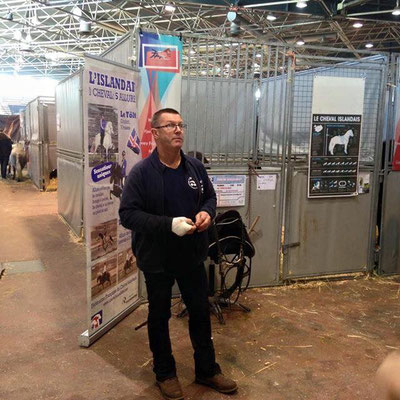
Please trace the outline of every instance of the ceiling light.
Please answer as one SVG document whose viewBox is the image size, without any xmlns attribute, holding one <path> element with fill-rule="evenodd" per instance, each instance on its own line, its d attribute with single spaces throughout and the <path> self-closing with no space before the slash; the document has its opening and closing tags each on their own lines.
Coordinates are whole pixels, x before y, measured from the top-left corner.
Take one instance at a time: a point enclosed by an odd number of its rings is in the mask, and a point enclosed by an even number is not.
<svg viewBox="0 0 400 400">
<path fill-rule="evenodd" d="M 78 6 L 74 6 L 72 10 L 72 13 L 77 19 L 81 17 L 82 15 L 82 11 Z"/>
<path fill-rule="evenodd" d="M 32 51 L 31 47 L 29 43 L 22 43 L 20 48 L 22 52 L 23 51 L 26 52 L 30 52 Z"/>
<path fill-rule="evenodd" d="M 58 56 L 56 52 L 48 52 L 50 53 L 45 53 L 45 58 L 48 60 L 57 60 L 58 58 Z"/>
<path fill-rule="evenodd" d="M 81 19 L 79 22 L 79 33 L 85 35 L 89 35 L 91 32 L 91 22 Z"/>
<path fill-rule="evenodd" d="M 274 21 L 278 18 L 277 17 L 270 13 L 269 13 L 266 18 L 268 18 L 266 19 L 270 21 Z"/>
<path fill-rule="evenodd" d="M 192 49 L 189 51 L 189 54 L 193 55 L 196 54 L 196 51 Z"/>
<path fill-rule="evenodd" d="M 300 46 L 304 45 L 305 43 L 305 42 L 302 38 L 298 38 L 300 39 L 297 39 L 296 44 Z"/>
<path fill-rule="evenodd" d="M 31 24 L 35 26 L 40 25 L 40 22 L 38 18 L 36 12 L 31 18 Z"/>
<path fill-rule="evenodd" d="M 367 48 L 372 48 L 374 45 L 372 43 L 368 43 L 364 46 Z"/>
<path fill-rule="evenodd" d="M 392 12 L 392 15 L 396 16 L 400 15 L 400 13 L 399 0 L 396 1 L 396 6 Z"/>
<path fill-rule="evenodd" d="M 240 33 L 240 28 L 239 23 L 233 22 L 231 22 L 230 25 L 230 29 L 229 31 L 231 36 L 238 36 Z"/>
<path fill-rule="evenodd" d="M 176 9 L 174 5 L 170 4 L 166 4 L 168 5 L 165 5 L 165 11 L 170 12 L 171 12 L 171 13 L 175 11 L 175 9 Z"/>
<path fill-rule="evenodd" d="M 228 21 L 232 22 L 233 21 L 236 19 L 237 15 L 236 11 L 234 10 L 230 10 L 229 12 L 228 10 L 227 17 Z"/>
<path fill-rule="evenodd" d="M 300 8 L 304 8 L 307 7 L 307 0 L 299 0 L 301 1 L 297 1 L 296 6 L 296 7 Z"/>
<path fill-rule="evenodd" d="M 257 54 L 256 55 L 257 58 L 261 58 L 263 56 L 259 53 Z"/>
<path fill-rule="evenodd" d="M 6 20 L 11 21 L 13 21 L 13 13 L 10 11 L 6 16 Z"/>
<path fill-rule="evenodd" d="M 22 36 L 22 34 L 20 30 L 16 30 L 14 33 L 14 35 L 13 35 L 15 40 L 21 40 Z"/>
<path fill-rule="evenodd" d="M 354 28 L 359 28 L 363 27 L 363 23 L 359 22 L 355 22 L 353 25 Z"/>
</svg>

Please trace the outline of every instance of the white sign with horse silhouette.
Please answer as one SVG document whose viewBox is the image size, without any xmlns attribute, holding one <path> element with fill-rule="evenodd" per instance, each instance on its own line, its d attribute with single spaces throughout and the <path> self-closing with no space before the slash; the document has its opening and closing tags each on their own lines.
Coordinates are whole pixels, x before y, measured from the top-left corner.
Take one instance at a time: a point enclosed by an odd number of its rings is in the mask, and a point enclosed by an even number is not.
<svg viewBox="0 0 400 400">
<path fill-rule="evenodd" d="M 352 196 L 357 195 L 358 173 L 364 92 L 364 79 L 357 78 L 316 77 L 314 81 L 313 106 L 309 153 L 308 198 L 327 197 Z"/>
<path fill-rule="evenodd" d="M 136 104 L 136 90 L 139 73 L 126 66 L 120 66 L 106 60 L 86 58 L 84 70 L 83 89 L 84 130 L 85 156 L 84 219 L 87 253 L 88 331 L 81 335 L 80 344 L 86 345 L 106 331 L 140 303 L 138 283 L 138 273 L 135 259 L 130 248 L 130 232 L 120 225 L 118 212 L 123 186 L 130 169 L 141 157 L 135 146 L 135 136 L 137 129 Z M 87 341 L 81 338 L 86 334 Z"/>
</svg>

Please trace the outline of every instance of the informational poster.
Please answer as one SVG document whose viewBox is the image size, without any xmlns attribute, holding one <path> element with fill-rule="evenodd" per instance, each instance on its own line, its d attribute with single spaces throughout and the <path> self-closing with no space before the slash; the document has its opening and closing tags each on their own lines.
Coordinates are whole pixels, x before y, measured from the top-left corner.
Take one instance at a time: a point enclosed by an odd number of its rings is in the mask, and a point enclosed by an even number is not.
<svg viewBox="0 0 400 400">
<path fill-rule="evenodd" d="M 257 176 L 257 190 L 263 191 L 264 190 L 275 190 L 276 188 L 277 175 L 276 174 L 273 174 L 269 175 L 261 175 Z"/>
<path fill-rule="evenodd" d="M 308 190 L 308 197 L 326 197 L 353 196 L 358 194 L 357 188 L 363 105 L 364 87 L 364 79 L 321 77 L 316 77 L 314 82 L 313 109 L 310 140 Z"/>
<path fill-rule="evenodd" d="M 85 63 L 83 78 L 83 110 L 85 153 L 85 164 L 84 211 L 87 253 L 88 309 L 89 337 L 104 328 L 119 315 L 138 301 L 138 272 L 135 259 L 131 249 L 131 233 L 120 225 L 118 213 L 122 191 L 127 175 L 134 164 L 141 159 L 140 148 L 137 130 L 137 91 L 138 73 L 129 68 L 87 57 Z"/>
<path fill-rule="evenodd" d="M 217 196 L 217 207 L 241 206 L 245 205 L 246 181 L 246 175 L 214 175 L 209 177 L 210 178 Z"/>
<path fill-rule="evenodd" d="M 138 63 L 141 81 L 138 108 L 138 122 L 141 152 L 142 158 L 146 158 L 153 150 L 155 146 L 151 131 L 151 118 L 154 113 L 160 109 L 168 107 L 180 111 L 181 93 L 181 74 L 182 52 L 182 42 L 180 38 L 176 36 L 153 33 L 142 31 L 138 33 L 138 52 L 139 56 Z"/>
</svg>

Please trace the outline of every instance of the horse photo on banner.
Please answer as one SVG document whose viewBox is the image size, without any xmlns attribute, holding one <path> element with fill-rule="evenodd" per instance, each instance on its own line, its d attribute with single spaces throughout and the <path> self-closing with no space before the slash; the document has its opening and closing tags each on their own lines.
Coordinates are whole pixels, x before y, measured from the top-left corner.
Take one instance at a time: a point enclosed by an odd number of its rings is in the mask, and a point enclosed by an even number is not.
<svg viewBox="0 0 400 400">
<path fill-rule="evenodd" d="M 142 158 L 149 156 L 155 147 L 151 132 L 151 126 L 150 122 L 153 114 L 160 109 L 168 107 L 180 111 L 181 89 L 182 40 L 175 36 L 144 32 L 138 33 L 138 47 L 139 61 L 138 65 L 140 73 L 141 83 L 138 106 L 138 111 L 139 139 Z M 130 148 L 135 152 L 135 147 Z"/>
</svg>

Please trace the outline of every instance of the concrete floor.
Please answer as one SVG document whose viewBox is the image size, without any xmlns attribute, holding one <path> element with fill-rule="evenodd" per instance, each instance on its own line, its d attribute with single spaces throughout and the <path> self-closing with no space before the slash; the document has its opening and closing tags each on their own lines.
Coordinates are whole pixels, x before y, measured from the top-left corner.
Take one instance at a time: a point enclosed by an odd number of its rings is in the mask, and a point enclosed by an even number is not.
<svg viewBox="0 0 400 400">
<path fill-rule="evenodd" d="M 84 247 L 77 242 L 57 215 L 57 193 L 40 193 L 28 181 L 20 183 L 0 181 L 0 263 L 19 261 L 40 260 L 45 268 L 41 271 L 35 270 L 18 273 L 7 268 L 0 282 L 0 400 L 56 399 L 69 400 L 129 400 L 162 399 L 154 383 L 146 329 L 134 330 L 135 326 L 146 318 L 146 306 L 142 306 L 89 348 L 79 348 L 77 338 L 86 328 L 85 260 Z M 240 388 L 236 395 L 223 395 L 193 383 L 192 351 L 187 334 L 187 319 L 172 318 L 171 333 L 179 374 L 187 399 L 212 400 L 232 398 L 243 400 L 269 399 L 274 400 L 308 399 L 329 400 L 380 399 L 375 389 L 374 376 L 376 369 L 387 354 L 400 346 L 399 277 L 388 279 L 361 279 L 336 282 L 320 282 L 276 288 L 248 290 L 241 300 L 253 310 L 248 314 L 238 311 L 225 312 L 226 325 L 219 325 L 213 317 L 214 340 L 218 359 L 225 373 L 238 381 Z"/>
</svg>

